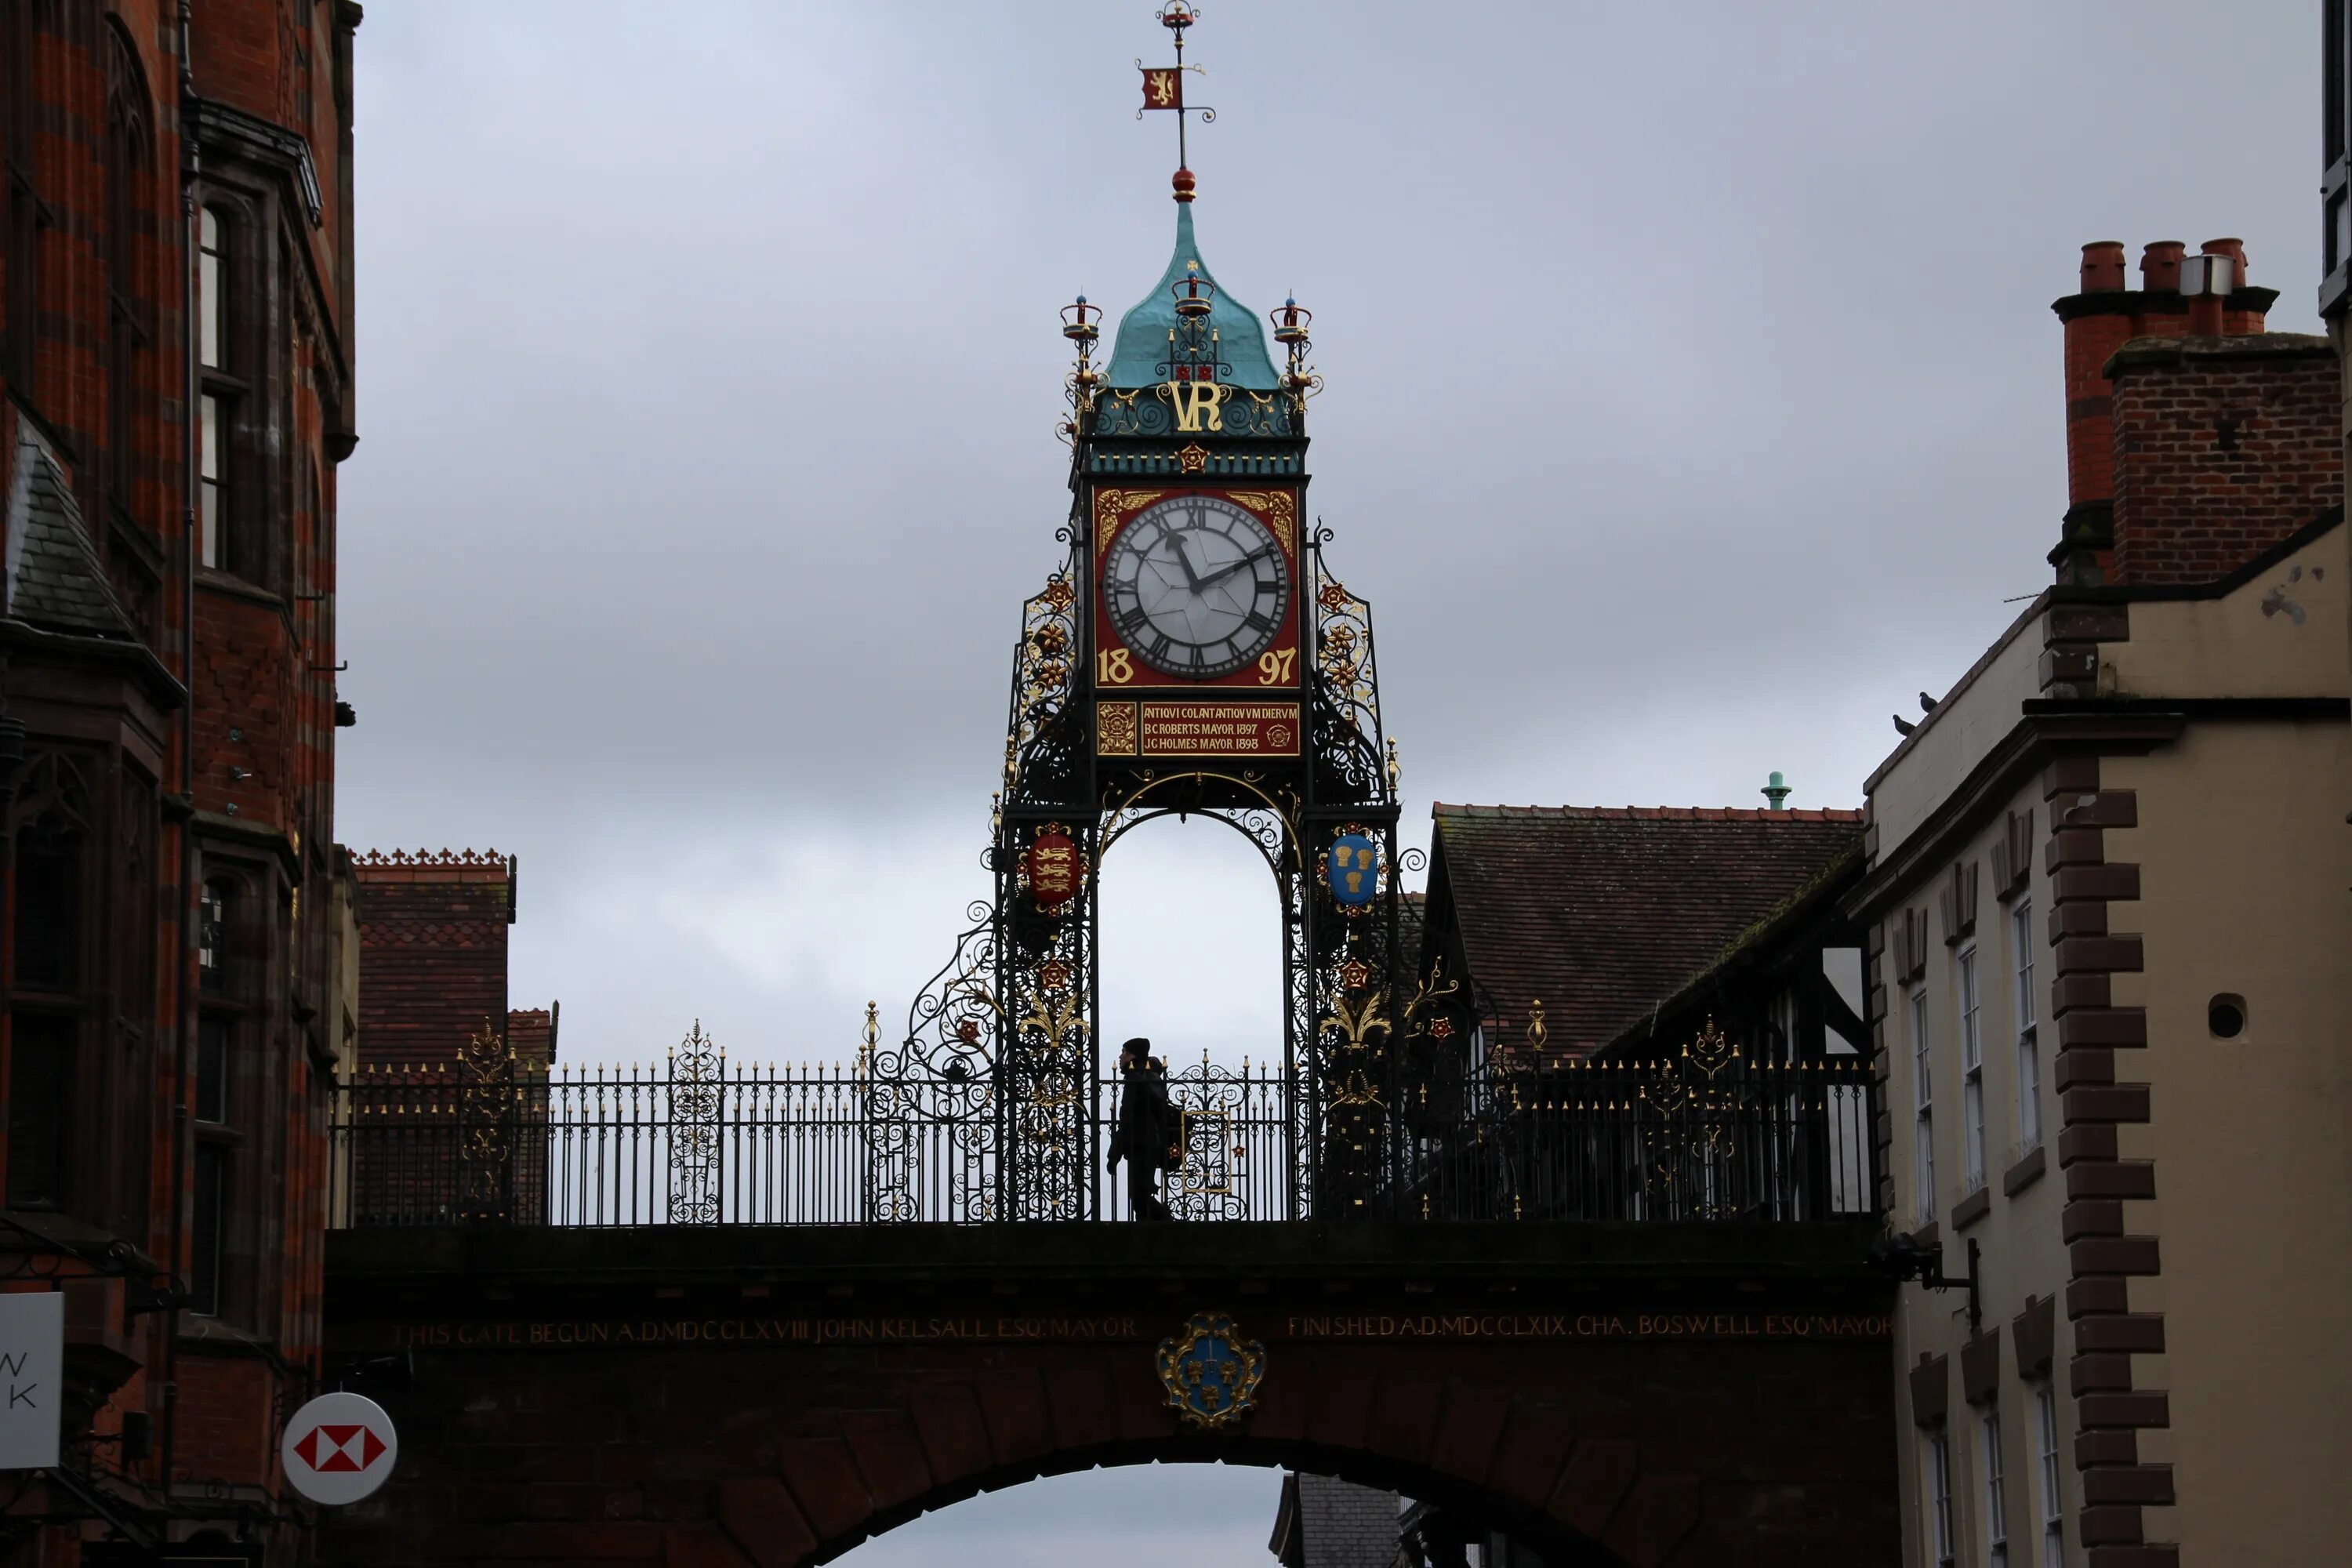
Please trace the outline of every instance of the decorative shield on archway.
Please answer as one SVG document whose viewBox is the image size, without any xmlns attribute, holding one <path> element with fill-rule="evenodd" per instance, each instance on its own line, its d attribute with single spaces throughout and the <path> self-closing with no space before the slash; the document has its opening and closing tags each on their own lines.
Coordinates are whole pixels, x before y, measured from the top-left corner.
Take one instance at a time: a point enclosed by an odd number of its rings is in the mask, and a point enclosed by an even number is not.
<svg viewBox="0 0 2352 1568">
<path fill-rule="evenodd" d="M 1161 1342 L 1157 1355 L 1158 1373 L 1168 1394 L 1168 1403 L 1186 1426 L 1205 1430 L 1232 1430 L 1255 1405 L 1255 1394 L 1265 1373 L 1265 1352 L 1262 1343 L 1242 1340 L 1229 1313 L 1203 1312 L 1192 1315 L 1181 1336 Z"/>
<path fill-rule="evenodd" d="M 1378 893 L 1376 851 L 1371 838 L 1361 833 L 1346 833 L 1334 839 L 1327 856 L 1327 883 L 1335 900 L 1344 907 L 1358 908 L 1370 904 Z"/>
</svg>

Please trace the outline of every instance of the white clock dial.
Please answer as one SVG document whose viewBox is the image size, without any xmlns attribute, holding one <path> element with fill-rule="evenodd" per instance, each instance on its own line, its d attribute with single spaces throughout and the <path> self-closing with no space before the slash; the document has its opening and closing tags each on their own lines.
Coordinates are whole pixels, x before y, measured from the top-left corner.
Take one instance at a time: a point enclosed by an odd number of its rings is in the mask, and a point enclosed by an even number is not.
<svg viewBox="0 0 2352 1568">
<path fill-rule="evenodd" d="M 1116 538 L 1104 562 L 1104 592 L 1108 618 L 1129 649 L 1151 668 L 1178 678 L 1207 679 L 1231 673 L 1256 658 L 1274 641 L 1282 626 L 1292 590 L 1288 563 L 1272 533 L 1256 517 L 1233 502 L 1211 496 L 1180 496 L 1156 503 L 1139 514 Z"/>
</svg>

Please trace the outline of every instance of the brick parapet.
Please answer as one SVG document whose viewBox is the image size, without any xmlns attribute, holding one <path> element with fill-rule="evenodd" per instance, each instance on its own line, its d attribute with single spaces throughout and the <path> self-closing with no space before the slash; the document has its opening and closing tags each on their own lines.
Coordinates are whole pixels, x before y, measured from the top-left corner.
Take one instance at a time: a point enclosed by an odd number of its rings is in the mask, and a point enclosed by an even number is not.
<svg viewBox="0 0 2352 1568">
<path fill-rule="evenodd" d="M 362 1069 L 452 1062 L 468 1039 L 486 1027 L 499 1031 L 509 1023 L 509 936 L 514 910 L 511 863 L 496 851 L 372 852 L 354 858 L 361 945 L 361 982 L 357 1056 Z"/>
</svg>

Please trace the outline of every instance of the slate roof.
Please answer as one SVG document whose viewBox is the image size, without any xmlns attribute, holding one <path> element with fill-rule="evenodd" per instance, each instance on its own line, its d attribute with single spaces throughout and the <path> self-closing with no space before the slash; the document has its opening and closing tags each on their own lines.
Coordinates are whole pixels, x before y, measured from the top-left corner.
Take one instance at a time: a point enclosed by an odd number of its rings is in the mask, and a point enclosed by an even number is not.
<svg viewBox="0 0 2352 1568">
<path fill-rule="evenodd" d="M 45 445 L 28 433 L 18 444 L 8 489 L 5 574 L 0 574 L 0 612 L 48 628 L 84 635 L 131 638 L 131 626 L 98 558 L 66 477 Z"/>
<path fill-rule="evenodd" d="M 1496 1014 L 1503 1043 L 1522 1041 L 1532 1003 L 1543 1003 L 1550 1050 L 1590 1051 L 1609 1043 L 1709 967 L 1758 925 L 1813 883 L 1860 841 L 1860 811 L 1702 808 L 1509 807 L 1439 805 L 1433 810 L 1438 866 L 1471 975 Z"/>
</svg>

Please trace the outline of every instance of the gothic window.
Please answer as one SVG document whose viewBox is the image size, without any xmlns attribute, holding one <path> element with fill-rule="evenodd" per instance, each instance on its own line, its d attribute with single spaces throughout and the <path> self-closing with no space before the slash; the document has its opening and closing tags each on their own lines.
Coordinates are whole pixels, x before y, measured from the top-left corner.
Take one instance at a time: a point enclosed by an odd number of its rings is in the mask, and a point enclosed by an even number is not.
<svg viewBox="0 0 2352 1568">
<path fill-rule="evenodd" d="M 72 1196 L 76 1085 L 89 1026 L 91 960 L 89 874 L 94 857 L 87 783 L 70 760 L 55 755 L 36 759 L 27 771 L 14 829 L 9 868 L 9 1037 L 6 1067 L 7 1116 L 6 1205 L 16 1207 L 62 1207 Z"/>
<path fill-rule="evenodd" d="M 149 226 L 152 194 L 148 99 L 136 60 L 119 32 L 108 28 L 108 116 L 105 177 L 107 211 L 106 274 L 109 292 L 107 461 L 104 469 L 110 511 L 126 525 L 130 521 L 137 468 L 135 459 L 137 393 L 148 335 L 141 266 L 142 237 Z"/>
<path fill-rule="evenodd" d="M 226 570 L 233 568 L 234 521 L 230 484 L 230 431 L 241 387 L 233 375 L 231 290 L 232 230 L 229 217 L 218 205 L 205 205 L 199 216 L 199 253 L 198 356 L 204 380 L 199 410 L 200 558 L 205 566 Z"/>
<path fill-rule="evenodd" d="M 253 1026 L 253 999 L 258 993 L 255 904 L 243 883 L 230 876 L 208 879 L 200 895 L 198 945 L 199 982 L 198 1024 L 192 1081 L 194 1140 L 191 1204 L 190 1310 L 201 1315 L 220 1316 L 232 1307 L 230 1228 L 241 1140 L 244 1047 Z"/>
<path fill-rule="evenodd" d="M 48 5 L 46 0 L 0 0 L 0 97 L 5 97 L 6 206 L 7 210 L 5 375 L 16 395 L 37 405 L 37 325 L 45 230 L 53 225 L 56 216 L 44 199 L 37 148 L 38 106 L 35 100 L 35 58 Z"/>
</svg>

